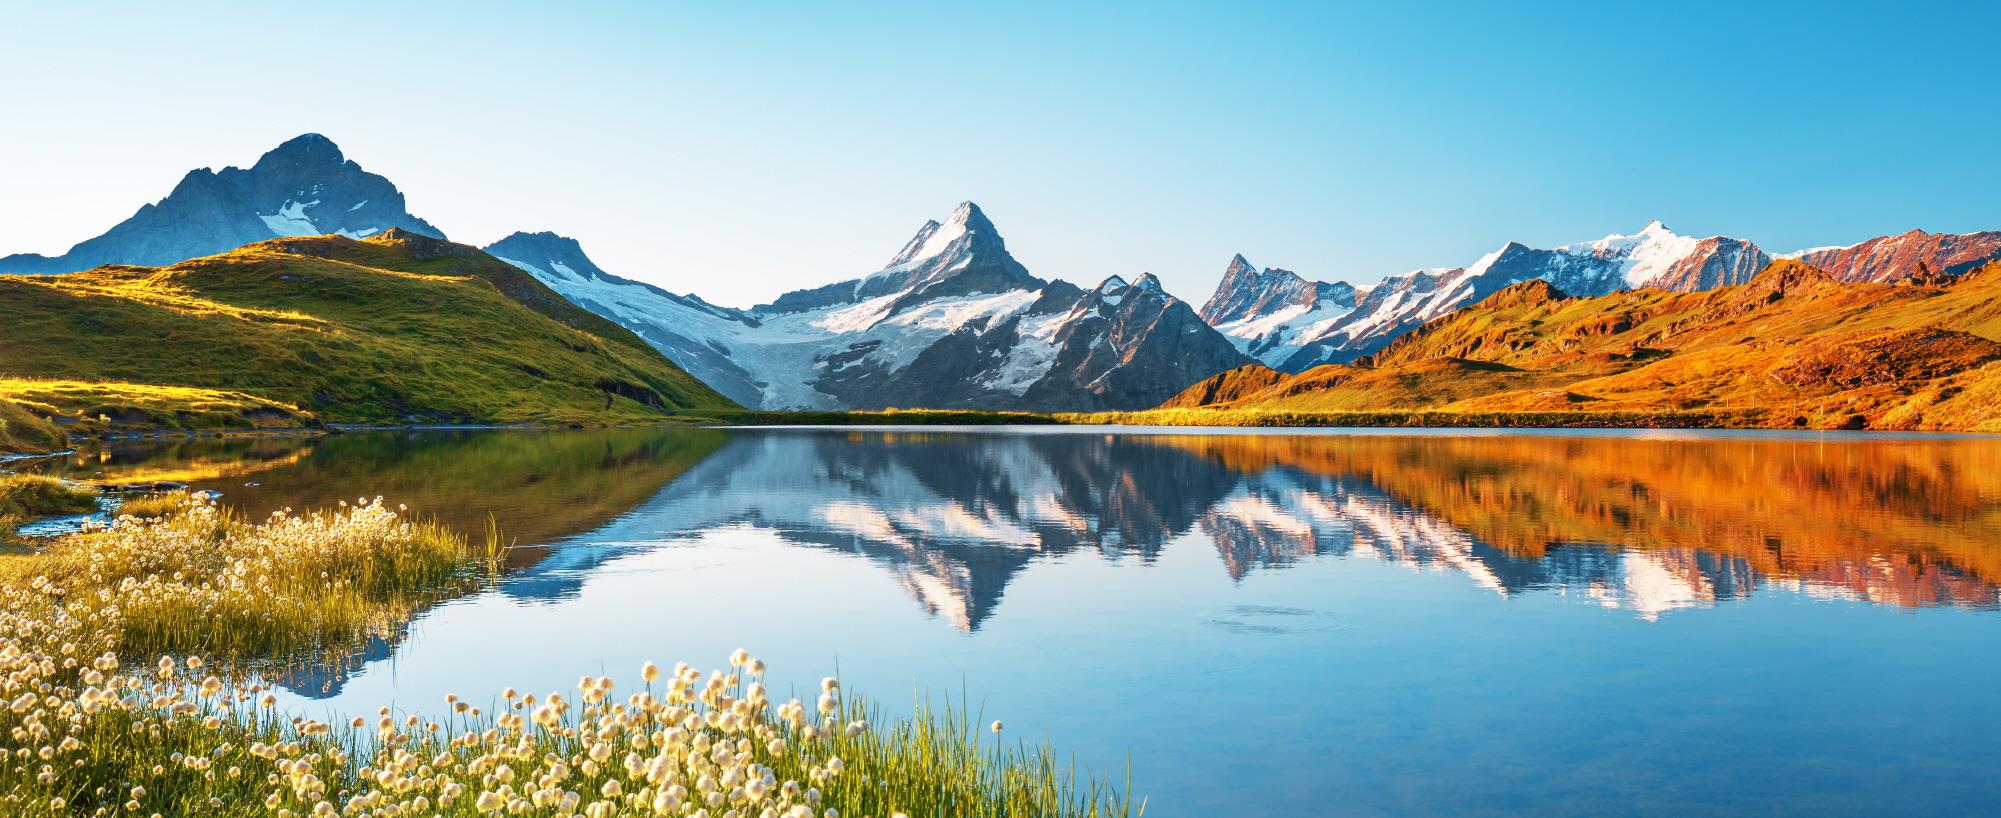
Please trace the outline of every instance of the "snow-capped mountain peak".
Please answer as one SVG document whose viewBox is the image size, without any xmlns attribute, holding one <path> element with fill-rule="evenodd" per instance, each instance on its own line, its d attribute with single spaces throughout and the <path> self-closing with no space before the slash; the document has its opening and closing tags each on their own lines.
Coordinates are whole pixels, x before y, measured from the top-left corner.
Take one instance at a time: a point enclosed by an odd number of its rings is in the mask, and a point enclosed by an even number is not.
<svg viewBox="0 0 2001 818">
<path fill-rule="evenodd" d="M 1295 284 L 1273 278 L 1271 269 L 1254 276 L 1234 261 L 1215 297 L 1204 308 L 1204 317 L 1232 338 L 1239 348 L 1276 368 L 1297 372 L 1322 363 L 1344 363 L 1371 352 L 1407 331 L 1517 282 L 1542 278 L 1566 293 L 1590 296 L 1640 286 L 1690 290 L 1746 281 L 1770 259 L 1751 243 L 1726 237 L 1696 238 L 1680 236 L 1655 219 L 1636 232 L 1542 250 L 1510 240 L 1464 267 L 1421 269 L 1387 278 L 1367 289 L 1302 281 Z M 1270 294 L 1338 286 L 1345 298 L 1337 308 L 1302 308 L 1311 300 L 1278 298 Z"/>
<path fill-rule="evenodd" d="M 1676 234 L 1657 219 L 1651 221 L 1637 233 L 1623 235 L 1614 234 L 1598 240 L 1565 246 L 1557 250 L 1574 255 L 1592 256 L 1619 264 L 1619 278 L 1632 287 L 1643 287 L 1665 276 L 1673 266 L 1695 253 L 1702 239 Z"/>
<path fill-rule="evenodd" d="M 1132 285 L 1116 275 L 1090 293 L 1066 282 L 1037 280 L 1009 255 L 996 227 L 976 205 L 966 201 L 943 221 L 927 221 L 883 269 L 869 275 L 783 295 L 771 304 L 745 311 L 720 310 L 702 301 L 606 274 L 584 259 L 575 243 L 551 234 L 518 234 L 488 248 L 581 305 L 630 328 L 705 382 L 745 405 L 791 409 L 870 408 L 901 406 L 1042 409 L 1136 409 L 1154 406 L 1188 383 L 1244 363 L 1227 341 L 1200 322 L 1186 305 L 1162 292 L 1158 279 L 1148 274 Z"/>
<path fill-rule="evenodd" d="M 911 269 L 941 259 L 962 262 L 975 250 L 974 240 L 981 239 L 989 246 L 977 248 L 988 251 L 1000 250 L 1004 245 L 992 223 L 975 203 L 968 201 L 960 204 L 946 221 L 928 220 L 884 269 L 884 273 Z"/>
</svg>

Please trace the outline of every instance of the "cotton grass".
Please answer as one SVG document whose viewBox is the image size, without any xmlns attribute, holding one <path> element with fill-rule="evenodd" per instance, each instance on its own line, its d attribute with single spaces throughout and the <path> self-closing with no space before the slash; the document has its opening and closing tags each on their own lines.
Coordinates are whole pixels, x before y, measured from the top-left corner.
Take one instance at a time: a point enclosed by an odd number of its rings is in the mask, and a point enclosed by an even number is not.
<svg viewBox="0 0 2001 818">
<path fill-rule="evenodd" d="M 328 722 L 281 713 L 261 680 L 272 667 L 352 650 L 358 641 L 403 623 L 424 605 L 491 580 L 499 566 L 499 546 L 474 547 L 441 528 L 409 521 L 374 499 L 307 516 L 281 513 L 254 525 L 201 500 L 157 520 L 130 519 L 62 539 L 40 558 L 44 572 L 0 587 L 0 815 L 183 816 L 686 816 L 696 818 L 839 818 L 843 816 L 1125 816 L 1138 811 L 1111 789 L 1058 765 L 1050 749 L 986 745 L 963 711 L 922 709 L 912 718 L 888 720 L 831 677 L 806 701 L 771 696 L 764 662 L 741 649 L 715 670 L 645 663 L 632 681 L 585 674 L 572 690 L 533 694 L 505 688 L 488 710 L 454 694 L 435 712 L 378 710 Z"/>
</svg>

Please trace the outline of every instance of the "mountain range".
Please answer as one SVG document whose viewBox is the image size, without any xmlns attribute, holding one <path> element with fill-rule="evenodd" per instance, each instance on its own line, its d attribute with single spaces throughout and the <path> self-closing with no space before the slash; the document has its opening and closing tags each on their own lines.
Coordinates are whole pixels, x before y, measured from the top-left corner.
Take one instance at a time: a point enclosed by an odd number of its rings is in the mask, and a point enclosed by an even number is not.
<svg viewBox="0 0 2001 818">
<path fill-rule="evenodd" d="M 1284 413 L 1437 412 L 1457 417 L 1541 415 L 1578 423 L 1591 416 L 1620 418 L 1621 424 L 1685 422 L 1766 427 L 2001 431 L 2001 260 L 1953 276 L 1926 263 L 1915 275 L 1894 274 L 1895 282 L 1846 281 L 1796 258 L 1775 260 L 1746 282 L 1687 293 L 1649 288 L 1573 297 L 1542 278 L 1514 284 L 1432 322 L 1349 364 L 1326 364 L 1292 375 L 1257 364 L 1207 378 L 1167 403 L 1169 408 L 1276 416 Z M 1838 268 L 1851 277 L 1884 277 L 1881 270 L 1853 264 Z"/>
<path fill-rule="evenodd" d="M 1156 276 L 1108 277 L 1093 289 L 1033 277 L 1008 251 L 997 229 L 977 205 L 966 201 L 943 221 L 928 221 L 879 271 L 812 289 L 791 292 L 749 310 L 730 309 L 609 274 L 587 259 L 576 242 L 553 234 L 517 233 L 485 248 L 583 306 L 628 327 L 720 391 L 744 405 L 784 409 L 871 409 L 900 406 L 1058 411 L 1148 407 L 1163 401 L 1189 382 L 1250 362 L 1185 303 L 1165 292 Z"/>
<path fill-rule="evenodd" d="M 1165 291 L 1154 275 L 1109 275 L 1092 288 L 1036 277 L 1010 254 L 997 227 L 977 205 L 967 201 L 941 221 L 928 221 L 878 270 L 779 296 L 766 305 L 730 308 L 605 271 L 576 241 L 550 232 L 518 232 L 483 248 L 557 295 L 629 331 L 738 405 L 770 409 L 872 409 L 902 407 L 1084 411 L 1145 409 L 1173 399 L 1187 386 L 1227 373 L 1207 388 L 1230 394 L 1273 385 L 1279 376 L 1366 360 L 1417 330 L 1522 282 L 1542 279 L 1567 297 L 1597 297 L 1632 291 L 1704 292 L 1747 283 L 1775 261 L 1795 261 L 1823 271 L 1836 281 L 1888 284 L 1916 277 L 1957 276 L 2001 256 L 2001 232 L 1934 234 L 1915 230 L 1850 245 L 1774 254 L 1743 238 L 1679 236 L 1656 220 L 1634 233 L 1540 250 L 1512 241 L 1464 266 L 1417 269 L 1365 285 L 1315 281 L 1285 269 L 1255 267 L 1242 254 L 1231 259 L 1216 290 L 1198 310 Z M 0 273 L 70 273 L 108 265 L 170 265 L 270 240 L 319 234 L 365 238 L 393 230 L 406 237 L 444 238 L 440 230 L 408 212 L 403 194 L 386 178 L 364 170 L 324 136 L 307 134 L 283 143 L 248 168 L 191 171 L 166 197 L 58 257 L 24 254 L 0 258 Z"/>
<path fill-rule="evenodd" d="M 1636 232 L 1542 250 L 1511 241 L 1463 267 L 1422 269 L 1387 277 L 1371 286 L 1313 282 L 1283 269 L 1258 270 L 1240 255 L 1231 260 L 1218 289 L 1201 310 L 1202 318 L 1230 337 L 1239 349 L 1275 370 L 1297 373 L 1322 364 L 1350 362 L 1379 350 L 1412 330 L 1514 284 L 1541 278 L 1571 296 L 1598 296 L 1629 289 L 1655 288 L 1678 292 L 1692 292 L 1745 283 L 1776 259 L 1796 259 L 1827 272 L 1837 280 L 1892 283 L 1929 270 L 1954 275 L 2001 256 L 2001 232 L 1934 234 L 1914 230 L 1845 247 L 1830 247 L 1773 255 L 1747 240 L 1718 236 L 1699 238 L 1678 235 L 1656 220 Z"/>
</svg>

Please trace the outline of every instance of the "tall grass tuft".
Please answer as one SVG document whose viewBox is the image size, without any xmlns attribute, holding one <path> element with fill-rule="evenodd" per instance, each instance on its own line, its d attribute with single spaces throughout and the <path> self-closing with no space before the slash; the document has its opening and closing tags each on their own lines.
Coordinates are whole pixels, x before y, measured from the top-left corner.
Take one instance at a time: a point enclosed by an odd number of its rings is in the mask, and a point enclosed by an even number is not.
<svg viewBox="0 0 2001 818">
<path fill-rule="evenodd" d="M 185 506 L 198 501 L 185 491 L 172 491 L 163 493 L 139 494 L 125 497 L 120 500 L 117 507 L 117 513 L 122 516 L 128 516 L 141 519 L 154 519 L 161 518 L 182 510 Z"/>
</svg>

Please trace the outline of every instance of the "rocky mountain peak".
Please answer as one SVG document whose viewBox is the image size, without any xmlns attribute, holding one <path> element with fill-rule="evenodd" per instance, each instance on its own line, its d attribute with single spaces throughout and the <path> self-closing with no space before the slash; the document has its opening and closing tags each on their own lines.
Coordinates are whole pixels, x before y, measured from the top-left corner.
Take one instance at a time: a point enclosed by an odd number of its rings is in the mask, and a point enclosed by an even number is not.
<svg viewBox="0 0 2001 818">
<path fill-rule="evenodd" d="M 163 200 L 140 207 L 134 215 L 95 238 L 78 243 L 61 256 L 17 255 L 0 259 L 0 273 L 66 273 L 111 263 L 163 266 L 275 238 L 335 234 L 361 239 L 394 228 L 442 239 L 442 231 L 408 212 L 403 194 L 387 179 L 346 158 L 333 141 L 319 134 L 305 134 L 282 143 L 247 168 L 198 169 L 187 174 Z"/>
<path fill-rule="evenodd" d="M 488 253 L 532 272 L 545 271 L 558 275 L 587 279 L 604 279 L 610 276 L 590 259 L 577 240 L 552 232 L 524 232 L 518 231 L 484 248 Z"/>
<path fill-rule="evenodd" d="M 306 133 L 288 140 L 264 154 L 252 167 L 252 171 L 274 172 L 283 169 L 294 170 L 313 167 L 338 168 L 347 161 L 337 144 L 325 136 L 315 133 Z"/>
</svg>

